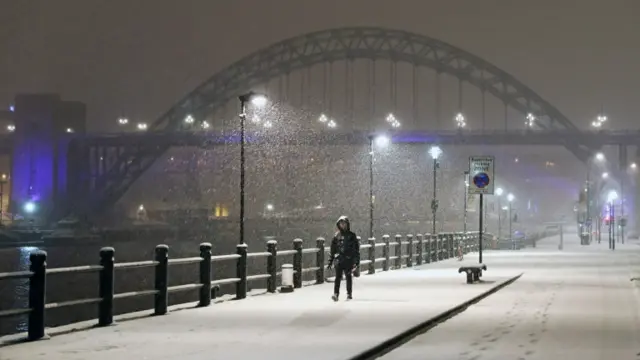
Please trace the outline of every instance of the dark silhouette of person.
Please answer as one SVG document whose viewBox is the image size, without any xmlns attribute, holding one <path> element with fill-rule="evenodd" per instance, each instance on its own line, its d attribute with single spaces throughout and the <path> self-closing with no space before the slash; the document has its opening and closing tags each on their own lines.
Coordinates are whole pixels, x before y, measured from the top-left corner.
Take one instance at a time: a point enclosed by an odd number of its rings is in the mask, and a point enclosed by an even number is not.
<svg viewBox="0 0 640 360">
<path fill-rule="evenodd" d="M 342 277 L 343 273 L 346 277 L 347 297 L 348 300 L 352 299 L 353 273 L 358 269 L 360 262 L 360 245 L 355 233 L 350 230 L 350 223 L 348 217 L 342 215 L 338 220 L 336 224 L 338 230 L 335 234 L 331 243 L 328 267 L 330 269 L 335 264 L 336 276 L 335 278 L 333 300 L 338 301 Z"/>
</svg>

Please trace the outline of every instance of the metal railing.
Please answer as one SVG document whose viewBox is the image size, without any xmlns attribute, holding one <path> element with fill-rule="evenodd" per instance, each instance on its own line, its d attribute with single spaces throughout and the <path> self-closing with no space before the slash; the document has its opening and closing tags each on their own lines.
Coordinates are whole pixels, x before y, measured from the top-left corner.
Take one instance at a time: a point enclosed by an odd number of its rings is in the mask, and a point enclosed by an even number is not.
<svg viewBox="0 0 640 360">
<path fill-rule="evenodd" d="M 315 272 L 315 284 L 322 284 L 325 280 L 325 255 L 331 248 L 325 246 L 325 238 L 317 238 L 315 247 L 303 249 L 303 239 L 294 239 L 292 250 L 278 250 L 276 240 L 269 240 L 266 245 L 266 251 L 249 253 L 246 244 L 238 244 L 236 254 L 212 255 L 212 244 L 203 242 L 199 247 L 200 255 L 195 257 L 169 259 L 169 247 L 165 245 L 156 245 L 154 260 L 119 263 L 114 262 L 115 248 L 105 247 L 100 250 L 100 264 L 47 269 L 47 253 L 43 251 L 32 252 L 29 257 L 30 267 L 28 271 L 0 273 L 0 280 L 29 279 L 28 308 L 0 310 L 0 318 L 28 315 L 27 330 L 27 340 L 37 340 L 45 337 L 45 310 L 79 305 L 96 304 L 98 308 L 98 326 L 108 326 L 114 322 L 114 301 L 120 299 L 154 295 L 154 315 L 162 315 L 168 313 L 169 293 L 199 289 L 198 306 L 209 306 L 212 301 L 212 291 L 216 291 L 220 285 L 235 284 L 235 299 L 246 299 L 248 281 L 267 279 L 267 291 L 274 294 L 277 290 L 277 279 L 281 274 L 277 269 L 276 259 L 281 256 L 293 256 L 293 288 L 302 288 L 304 273 Z M 376 273 L 376 265 L 381 263 L 383 271 L 413 266 L 414 262 L 418 265 L 452 258 L 460 248 L 465 253 L 478 250 L 478 232 L 452 233 L 405 235 L 395 235 L 392 242 L 390 235 L 384 235 L 381 243 L 372 238 L 360 245 L 361 253 L 360 267 L 366 266 L 370 275 Z M 78 299 L 51 303 L 46 302 L 47 277 L 52 274 L 98 273 L 98 297 Z M 155 268 L 154 288 L 115 294 L 114 280 L 116 271 L 150 267 Z M 199 282 L 173 286 L 168 285 L 170 265 L 199 264 Z M 236 277 L 217 279 L 212 278 L 212 262 L 236 261 Z M 247 258 L 267 258 L 266 273 L 248 275 Z M 303 258 L 304 254 L 316 254 L 315 266 L 303 268 Z M 377 247 L 382 247 L 382 257 L 376 258 Z"/>
</svg>

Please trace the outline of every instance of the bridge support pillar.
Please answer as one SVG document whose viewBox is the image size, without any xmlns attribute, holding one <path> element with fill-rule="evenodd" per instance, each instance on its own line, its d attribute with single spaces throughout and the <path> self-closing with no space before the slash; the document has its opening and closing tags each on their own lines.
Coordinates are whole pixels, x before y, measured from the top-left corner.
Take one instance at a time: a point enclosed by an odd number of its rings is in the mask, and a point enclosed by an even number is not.
<svg viewBox="0 0 640 360">
<path fill-rule="evenodd" d="M 28 94 L 15 96 L 15 131 L 12 135 L 13 140 L 10 181 L 10 213 L 22 215 L 26 221 L 35 225 L 44 223 L 53 217 L 65 206 L 67 185 L 67 146 L 71 133 L 83 133 L 85 129 L 86 107 L 83 103 L 63 101 L 56 94 Z"/>
</svg>

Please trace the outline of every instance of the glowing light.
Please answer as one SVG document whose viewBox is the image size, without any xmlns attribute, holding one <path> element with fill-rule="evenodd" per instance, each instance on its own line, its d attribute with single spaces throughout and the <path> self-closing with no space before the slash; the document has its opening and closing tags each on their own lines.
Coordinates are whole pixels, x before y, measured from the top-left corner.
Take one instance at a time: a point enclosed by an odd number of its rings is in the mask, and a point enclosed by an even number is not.
<svg viewBox="0 0 640 360">
<path fill-rule="evenodd" d="M 145 208 L 143 204 L 141 204 L 140 206 L 139 204 L 138 211 L 140 212 L 145 211 Z"/>
<path fill-rule="evenodd" d="M 265 121 L 264 126 L 266 128 L 271 128 L 273 125 L 271 121 Z"/>
<path fill-rule="evenodd" d="M 605 158 L 604 154 L 600 152 L 595 155 L 595 159 L 599 161 L 603 161 Z"/>
<path fill-rule="evenodd" d="M 267 204 L 265 208 L 267 209 L 265 210 L 272 211 L 274 210 L 274 206 L 271 204 Z"/>
<path fill-rule="evenodd" d="M 499 187 L 495 189 L 495 193 L 497 196 L 501 196 L 503 194 L 504 190 L 501 188 Z"/>
<path fill-rule="evenodd" d="M 515 197 L 512 193 L 509 193 L 507 196 L 507 200 L 510 202 L 514 201 Z"/>
<path fill-rule="evenodd" d="M 318 119 L 320 123 L 325 123 L 328 121 L 328 117 L 325 114 L 321 114 Z"/>
<path fill-rule="evenodd" d="M 118 124 L 121 126 L 127 125 L 129 122 L 129 120 L 128 119 L 124 117 L 120 117 L 119 119 L 118 117 Z"/>
<path fill-rule="evenodd" d="M 148 129 L 148 125 L 145 123 L 138 123 L 137 125 L 137 129 L 141 131 L 146 131 Z"/>
<path fill-rule="evenodd" d="M 194 117 L 191 115 L 187 115 L 184 120 L 185 123 L 188 124 L 193 124 L 195 121 Z"/>
<path fill-rule="evenodd" d="M 609 174 L 607 172 L 603 172 L 605 173 L 602 173 L 602 178 L 604 179 L 608 178 Z"/>
<path fill-rule="evenodd" d="M 67 128 L 66 131 L 68 133 L 72 133 L 75 131 L 71 128 Z"/>
<path fill-rule="evenodd" d="M 385 120 L 389 123 L 390 123 L 393 128 L 397 128 L 401 126 L 400 122 L 397 119 L 392 113 L 389 113 L 386 118 Z"/>
<path fill-rule="evenodd" d="M 35 212 L 37 208 L 37 207 L 35 203 L 31 201 L 25 203 L 23 208 L 26 213 L 31 214 Z"/>
<path fill-rule="evenodd" d="M 203 121 L 201 125 L 203 129 L 207 129 L 211 126 L 210 125 L 207 121 Z"/>
<path fill-rule="evenodd" d="M 591 124 L 592 127 L 596 128 L 600 128 L 602 125 L 602 123 L 597 121 L 593 121 Z"/>
<path fill-rule="evenodd" d="M 630 166 L 631 169 L 635 169 L 637 168 L 637 164 L 635 163 L 631 163 Z"/>
<path fill-rule="evenodd" d="M 528 127 L 533 127 L 535 123 L 536 118 L 532 113 L 528 113 L 526 117 L 526 120 L 525 125 Z"/>
<path fill-rule="evenodd" d="M 15 112 L 15 107 L 14 105 L 10 105 L 9 107 L 9 111 L 11 112 Z"/>
<path fill-rule="evenodd" d="M 251 119 L 252 122 L 255 123 L 260 123 L 261 121 L 260 117 L 256 116 L 258 115 L 253 115 L 253 117 Z"/>
<path fill-rule="evenodd" d="M 335 128 L 337 125 L 335 121 L 333 120 L 329 120 L 329 122 L 327 124 L 328 127 L 331 128 Z"/>
<path fill-rule="evenodd" d="M 439 157 L 442 153 L 442 149 L 438 146 L 433 146 L 429 149 L 429 153 L 434 160 L 438 159 Z"/>
<path fill-rule="evenodd" d="M 389 145 L 390 141 L 389 137 L 388 137 L 385 135 L 380 135 L 376 137 L 375 138 L 374 142 L 376 146 L 376 147 L 383 148 L 387 147 Z"/>
<path fill-rule="evenodd" d="M 615 190 L 611 190 L 608 194 L 607 197 L 607 201 L 611 203 L 612 202 L 618 199 L 618 195 L 616 191 Z"/>
<path fill-rule="evenodd" d="M 259 107 L 263 107 L 267 104 L 268 100 L 265 95 L 255 94 L 251 97 L 251 102 L 254 106 Z"/>
<path fill-rule="evenodd" d="M 601 115 L 598 115 L 597 120 L 598 122 L 603 123 L 607 121 L 608 119 L 609 118 L 605 115 L 603 114 L 599 114 Z"/>
<path fill-rule="evenodd" d="M 14 132 L 16 128 L 15 125 L 11 124 L 7 125 L 7 130 L 10 132 Z"/>
</svg>

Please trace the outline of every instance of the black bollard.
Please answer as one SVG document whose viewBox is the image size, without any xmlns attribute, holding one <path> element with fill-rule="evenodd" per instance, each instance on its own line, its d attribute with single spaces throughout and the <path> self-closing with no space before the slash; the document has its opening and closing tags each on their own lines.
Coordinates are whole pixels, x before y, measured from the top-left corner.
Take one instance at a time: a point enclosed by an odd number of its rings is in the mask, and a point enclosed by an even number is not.
<svg viewBox="0 0 640 360">
<path fill-rule="evenodd" d="M 267 280 L 267 291 L 271 293 L 276 293 L 277 275 L 277 240 L 269 240 L 267 243 L 267 250 L 271 255 L 267 259 L 267 274 L 271 275 Z"/>
<path fill-rule="evenodd" d="M 236 284 L 236 299 L 245 299 L 247 295 L 247 244 L 237 244 L 237 253 L 239 257 L 237 261 L 236 275 L 239 280 Z"/>
<path fill-rule="evenodd" d="M 424 244 L 423 240 L 423 236 L 422 234 L 418 234 L 416 235 L 417 241 L 417 265 L 422 265 L 423 261 L 423 248 Z"/>
<path fill-rule="evenodd" d="M 46 281 L 47 253 L 39 250 L 30 254 L 30 270 L 32 273 L 29 284 L 29 307 L 31 311 L 28 318 L 28 340 L 32 341 L 40 339 L 45 336 L 45 315 L 46 293 Z"/>
<path fill-rule="evenodd" d="M 212 278 L 212 264 L 211 260 L 212 252 L 212 247 L 211 243 L 205 243 L 200 244 L 199 248 L 200 252 L 200 256 L 202 259 L 199 269 L 199 276 L 200 282 L 202 286 L 199 292 L 199 302 L 198 306 L 202 307 L 211 305 L 212 295 L 212 288 L 211 284 Z"/>
<path fill-rule="evenodd" d="M 293 281 L 294 283 L 294 288 L 302 288 L 302 260 L 303 240 L 298 238 L 293 240 L 294 249 L 296 252 L 294 255 L 293 265 L 294 269 Z"/>
<path fill-rule="evenodd" d="M 388 235 L 383 235 L 383 240 L 384 244 L 383 251 L 383 257 L 385 258 L 383 267 L 383 271 L 388 271 L 390 267 L 390 236 Z"/>
<path fill-rule="evenodd" d="M 411 234 L 409 234 L 405 237 L 407 237 L 408 247 L 408 255 L 406 264 L 408 268 L 413 266 L 413 252 L 414 254 L 413 245 L 414 247 L 413 240 L 413 235 Z"/>
<path fill-rule="evenodd" d="M 402 237 L 400 234 L 396 234 L 395 237 L 396 246 L 395 255 L 396 253 L 395 268 L 397 269 L 401 269 L 402 267 Z"/>
<path fill-rule="evenodd" d="M 376 239 L 372 237 L 368 239 L 368 243 L 370 246 L 368 252 L 368 257 L 370 261 L 368 265 L 368 274 L 373 274 L 375 273 L 376 245 Z"/>
<path fill-rule="evenodd" d="M 154 309 L 154 315 L 165 315 L 168 311 L 168 253 L 169 247 L 166 245 L 162 244 L 155 247 L 155 259 L 158 263 L 155 268 L 155 290 L 158 292 L 155 294 Z"/>
<path fill-rule="evenodd" d="M 114 257 L 115 251 L 113 247 L 105 247 L 100 250 L 100 264 L 102 267 L 99 274 L 99 295 L 101 299 L 98 308 L 98 326 L 107 326 L 113 324 L 114 296 Z"/>
<path fill-rule="evenodd" d="M 316 252 L 316 266 L 319 268 L 316 272 L 316 284 L 320 284 L 324 283 L 325 277 L 325 250 L 324 246 L 325 242 L 325 238 L 320 237 L 316 239 L 317 254 Z"/>
</svg>

